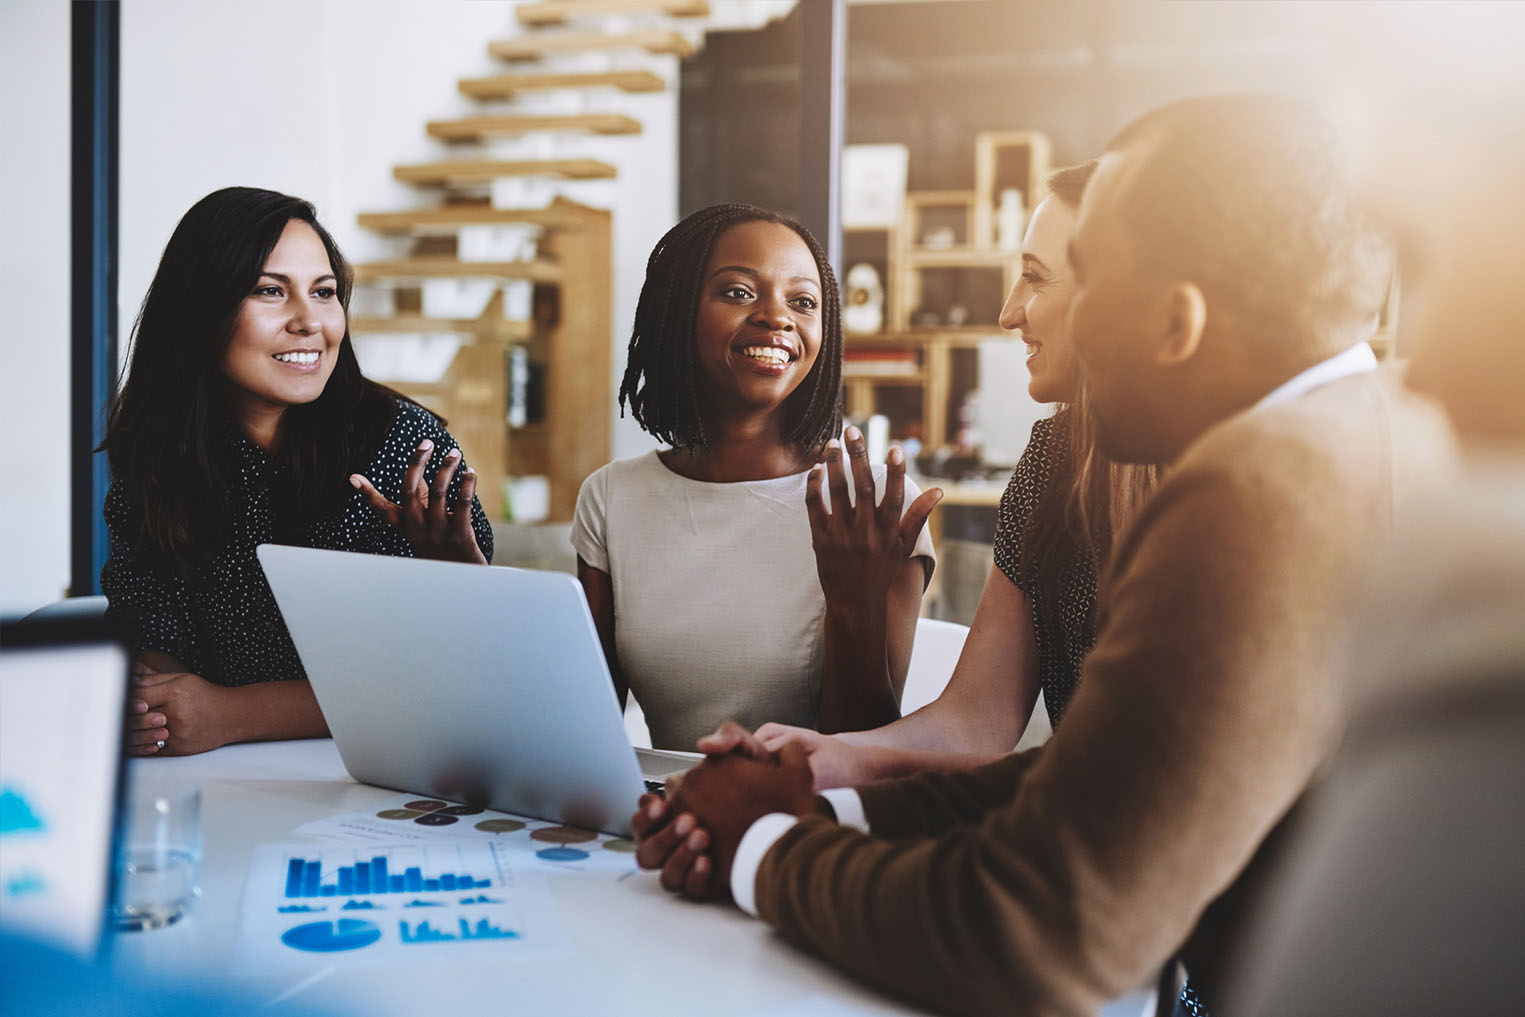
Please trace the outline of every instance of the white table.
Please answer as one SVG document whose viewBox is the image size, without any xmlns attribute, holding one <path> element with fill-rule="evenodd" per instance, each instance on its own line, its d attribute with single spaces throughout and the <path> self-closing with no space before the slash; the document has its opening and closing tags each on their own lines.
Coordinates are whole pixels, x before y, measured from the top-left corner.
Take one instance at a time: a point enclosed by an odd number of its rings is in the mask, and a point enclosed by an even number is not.
<svg viewBox="0 0 1525 1017">
<path fill-rule="evenodd" d="M 278 1000 L 268 1011 L 278 1015 L 284 1001 L 378 1015 L 509 1013 L 528 1009 L 567 1015 L 765 1014 L 804 1001 L 836 1005 L 833 1014 L 902 1014 L 919 1013 L 857 984 L 822 961 L 788 946 L 766 926 L 725 903 L 694 904 L 663 892 L 654 874 L 643 872 L 619 882 L 575 876 L 551 875 L 551 889 L 573 947 L 570 954 L 521 962 L 437 961 L 402 969 L 314 961 L 310 973 L 276 978 L 229 975 L 241 900 L 252 847 L 263 842 L 322 842 L 293 832 L 309 821 L 395 802 L 398 793 L 359 784 L 346 774 L 331 740 L 234 745 L 201 756 L 133 760 L 129 777 L 143 784 L 201 786 L 204 836 L 203 898 L 186 918 L 165 929 L 118 935 L 114 949 L 117 964 L 173 978 L 200 976 L 259 1001 Z"/>
<path fill-rule="evenodd" d="M 571 875 L 551 875 L 551 889 L 573 948 L 569 954 L 523 961 L 437 961 L 397 968 L 314 961 L 308 973 L 278 977 L 230 975 L 240 904 L 252 849 L 260 843 L 322 841 L 293 832 L 303 824 L 332 815 L 394 805 L 399 792 L 359 784 L 346 774 L 333 743 L 327 739 L 230 746 L 198 757 L 135 759 L 129 766 L 130 781 L 152 786 L 201 786 L 204 842 L 203 898 L 186 918 L 165 929 L 118 935 L 114 949 L 115 964 L 161 977 L 201 979 L 246 996 L 277 1016 L 287 1002 L 335 1011 L 397 1017 L 537 1011 L 570 1017 L 721 1014 L 743 1017 L 835 1017 L 922 1013 L 855 982 L 825 962 L 786 944 L 765 924 L 747 917 L 729 904 L 689 902 L 662 891 L 654 873 L 643 872 L 618 882 Z M 1101 1017 L 1135 1017 L 1152 1011 L 1152 994 L 1137 994 L 1106 1007 Z"/>
</svg>

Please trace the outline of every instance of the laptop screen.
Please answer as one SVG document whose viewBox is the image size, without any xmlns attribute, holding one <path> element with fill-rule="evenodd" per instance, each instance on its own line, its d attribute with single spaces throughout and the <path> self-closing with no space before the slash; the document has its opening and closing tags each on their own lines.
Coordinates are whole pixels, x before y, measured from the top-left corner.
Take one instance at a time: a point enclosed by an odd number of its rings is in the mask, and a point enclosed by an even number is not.
<svg viewBox="0 0 1525 1017">
<path fill-rule="evenodd" d="M 86 635 L 76 626 L 40 628 L 22 625 L 0 629 L 0 930 L 49 941 L 81 956 L 92 957 L 100 947 L 111 891 L 112 858 L 122 766 L 123 723 L 129 659 L 124 647 L 100 634 Z"/>
</svg>

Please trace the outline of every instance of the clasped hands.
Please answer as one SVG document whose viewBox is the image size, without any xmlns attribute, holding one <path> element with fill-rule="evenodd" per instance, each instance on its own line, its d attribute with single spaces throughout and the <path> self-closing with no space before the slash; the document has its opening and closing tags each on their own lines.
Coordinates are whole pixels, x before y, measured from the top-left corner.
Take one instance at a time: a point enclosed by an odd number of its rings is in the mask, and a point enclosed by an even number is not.
<svg viewBox="0 0 1525 1017">
<path fill-rule="evenodd" d="M 817 810 L 810 766 L 804 748 L 792 740 L 774 752 L 740 725 L 729 721 L 697 743 L 707 758 L 691 770 L 667 783 L 667 799 L 643 794 L 631 823 L 638 842 L 637 859 L 642 868 L 660 870 L 662 887 L 701 900 L 729 894 L 732 866 L 742 837 L 758 818 L 777 811 L 803 817 Z"/>
<path fill-rule="evenodd" d="M 436 472 L 432 484 L 424 480 L 424 471 L 434 447 L 432 440 L 423 439 L 413 453 L 403 478 L 400 493 L 401 505 L 394 503 L 381 494 L 367 478 L 359 474 L 350 475 L 351 485 L 363 492 L 369 502 L 389 525 L 401 532 L 420 557 L 483 564 L 488 562 L 477 543 L 471 520 L 472 507 L 477 483 L 477 473 L 467 467 L 452 511 L 447 508 L 449 487 L 463 459 L 459 448 L 452 449 Z"/>
</svg>

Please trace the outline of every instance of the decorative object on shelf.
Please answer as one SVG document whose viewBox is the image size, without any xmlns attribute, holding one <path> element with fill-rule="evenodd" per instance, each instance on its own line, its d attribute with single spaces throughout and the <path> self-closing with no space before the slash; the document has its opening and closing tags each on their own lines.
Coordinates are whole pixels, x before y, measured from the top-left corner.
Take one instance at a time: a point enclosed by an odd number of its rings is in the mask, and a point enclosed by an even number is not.
<svg viewBox="0 0 1525 1017">
<path fill-rule="evenodd" d="M 900 223 L 905 202 L 909 153 L 907 146 L 900 144 L 847 145 L 842 153 L 841 187 L 842 202 L 841 215 L 843 227 L 849 229 L 874 228 L 892 228 Z"/>
<path fill-rule="evenodd" d="M 842 325 L 845 332 L 864 334 L 876 333 L 882 330 L 884 322 L 884 290 L 877 270 L 869 263 L 862 262 L 852 265 L 845 276 L 842 312 Z"/>
<path fill-rule="evenodd" d="M 1004 251 L 1013 252 L 1020 251 L 1027 215 L 1022 192 L 1015 188 L 1005 188 L 1001 193 L 997 217 L 997 247 Z"/>
</svg>

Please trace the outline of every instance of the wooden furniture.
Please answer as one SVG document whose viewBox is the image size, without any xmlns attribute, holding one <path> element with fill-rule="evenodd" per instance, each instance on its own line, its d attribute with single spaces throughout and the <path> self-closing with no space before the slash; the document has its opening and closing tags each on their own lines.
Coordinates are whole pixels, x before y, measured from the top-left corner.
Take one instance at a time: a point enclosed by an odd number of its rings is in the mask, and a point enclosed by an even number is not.
<svg viewBox="0 0 1525 1017">
<path fill-rule="evenodd" d="M 999 308 L 1021 274 L 1020 250 L 994 247 L 993 220 L 1000 190 L 1022 181 L 1028 209 L 1037 201 L 1027 193 L 1041 194 L 1048 167 L 1048 139 L 1034 132 L 991 132 L 976 136 L 974 190 L 909 192 L 901 222 L 896 228 L 849 230 L 845 269 L 858 260 L 883 263 L 886 292 L 885 331 L 871 334 L 846 333 L 843 377 L 846 416 L 860 420 L 878 412 L 890 417 L 892 439 L 917 438 L 928 453 L 957 443 L 960 405 L 978 384 L 977 351 L 980 344 L 991 339 L 1014 341 L 997 323 Z"/>
<path fill-rule="evenodd" d="M 443 416 L 479 475 L 479 498 L 492 518 L 504 515 L 503 489 L 506 476 L 546 474 L 551 488 L 550 518 L 569 520 L 582 479 L 611 458 L 612 358 L 610 300 L 610 213 L 560 199 L 547 209 L 518 212 L 475 205 L 360 215 L 362 226 L 421 237 L 416 244 L 434 249 L 454 242 L 436 233 L 471 225 L 527 224 L 543 228 L 538 257 L 530 261 L 472 262 L 437 252 L 356 265 L 356 281 L 394 287 L 399 313 L 389 318 L 354 318 L 350 330 L 360 337 L 450 333 L 463 340 L 445 376 L 434 382 L 387 382 Z M 421 315 L 420 281 L 438 279 L 529 280 L 537 285 L 533 319 L 521 323 L 504 320 L 502 293 L 496 294 L 478 319 L 438 319 Z M 541 387 L 529 397 L 544 413 L 521 428 L 508 426 L 510 363 L 517 357 L 534 368 Z"/>
<path fill-rule="evenodd" d="M 599 158 L 497 159 L 480 150 L 476 155 L 393 167 L 397 181 L 442 192 L 435 207 L 360 213 L 362 228 L 412 240 L 406 255 L 355 265 L 356 282 L 392 290 L 393 315 L 352 318 L 351 331 L 367 343 L 397 336 L 453 336 L 461 342 L 443 376 L 427 382 L 389 380 L 396 387 L 443 415 L 480 477 L 478 493 L 491 518 L 502 518 L 506 477 L 544 475 L 550 484 L 550 519 L 569 521 L 582 480 L 612 457 L 611 214 L 560 197 L 542 208 L 497 208 L 483 194 L 498 178 L 519 177 L 589 180 L 614 178 L 616 166 Z M 529 29 L 517 38 L 489 43 L 489 52 L 499 60 L 526 61 L 565 54 L 635 49 L 687 57 L 695 49 L 682 34 L 663 27 L 616 32 L 598 31 L 597 18 L 632 15 L 705 16 L 708 0 L 543 0 L 517 5 L 516 18 Z M 662 91 L 666 80 L 652 69 L 571 69 L 544 65 L 458 81 L 460 94 L 485 102 L 510 102 L 522 93 L 558 90 L 614 89 L 634 94 Z M 633 117 L 611 113 L 523 114 L 512 109 L 427 123 L 427 134 L 449 144 L 480 145 L 498 137 L 537 132 L 577 131 L 606 136 L 638 134 L 643 126 Z M 440 287 L 439 280 L 460 280 L 463 300 L 486 285 L 495 291 L 479 317 L 435 317 L 424 314 L 424 288 Z M 513 232 L 525 226 L 536 232 L 535 257 L 507 260 L 522 249 Z M 462 230 L 486 230 L 470 236 L 473 251 L 505 251 L 502 261 L 463 257 Z M 540 26 L 582 22 L 578 29 L 543 31 Z M 518 320 L 505 317 L 506 304 Z"/>
</svg>

